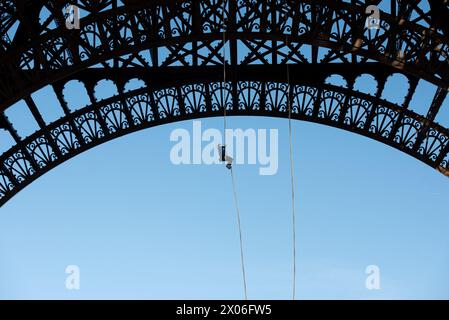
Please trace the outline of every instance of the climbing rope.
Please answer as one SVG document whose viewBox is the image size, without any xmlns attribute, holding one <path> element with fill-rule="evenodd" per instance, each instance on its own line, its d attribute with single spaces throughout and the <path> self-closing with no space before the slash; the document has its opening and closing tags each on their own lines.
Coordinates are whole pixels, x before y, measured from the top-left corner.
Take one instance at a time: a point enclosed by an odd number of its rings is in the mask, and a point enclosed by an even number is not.
<svg viewBox="0 0 449 320">
<path fill-rule="evenodd" d="M 232 182 L 233 192 L 234 202 L 237 214 L 237 219 L 239 236 L 240 246 L 240 251 L 241 265 L 243 281 L 244 293 L 245 300 L 247 300 L 248 299 L 247 294 L 246 271 L 245 270 L 243 242 L 242 231 L 241 223 L 240 212 L 237 194 L 236 183 L 234 172 L 235 171 L 231 168 L 231 172 Z"/>
<path fill-rule="evenodd" d="M 225 18 L 226 6 L 227 0 L 223 0 L 222 16 L 223 28 L 223 92 L 222 96 L 224 115 L 223 113 L 224 127 L 224 144 L 221 148 L 221 161 L 228 161 L 227 168 L 230 169 L 231 174 L 234 203 L 236 209 L 236 213 L 238 229 L 240 245 L 240 250 L 241 268 L 243 280 L 244 297 L 247 301 L 247 286 L 245 266 L 244 250 L 243 241 L 241 222 L 241 218 L 236 185 L 236 181 L 233 167 L 232 166 L 232 159 L 226 156 L 226 146 L 227 114 L 226 98 L 225 94 L 227 77 L 226 47 L 226 31 L 227 27 L 226 25 Z M 226 159 L 231 159 L 229 161 Z"/>
<path fill-rule="evenodd" d="M 288 122 L 289 138 L 290 166 L 291 186 L 291 193 L 292 221 L 292 236 L 293 260 L 292 273 L 293 271 L 292 284 L 292 299 L 295 300 L 296 296 L 296 268 L 297 270 L 296 261 L 296 218 L 295 195 L 295 181 L 294 166 L 293 143 L 293 137 L 292 118 L 291 95 L 291 87 L 290 66 L 288 62 L 288 53 L 287 56 L 286 62 L 287 74 L 287 81 L 288 85 L 287 90 Z M 288 49 L 289 47 L 289 38 L 286 34 L 286 43 Z M 286 14 L 285 22 L 288 23 L 288 15 Z"/>
</svg>

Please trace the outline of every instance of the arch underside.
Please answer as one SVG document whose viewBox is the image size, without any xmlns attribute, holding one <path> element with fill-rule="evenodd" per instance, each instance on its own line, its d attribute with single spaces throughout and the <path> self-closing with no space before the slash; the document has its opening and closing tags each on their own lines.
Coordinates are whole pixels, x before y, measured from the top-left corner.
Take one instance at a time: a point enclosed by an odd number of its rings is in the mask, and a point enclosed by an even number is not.
<svg viewBox="0 0 449 320">
<path fill-rule="evenodd" d="M 229 116 L 262 116 L 288 118 L 288 85 L 285 81 L 285 68 L 271 68 L 255 66 L 250 68 L 229 69 L 229 81 L 223 84 L 219 69 L 204 68 L 203 72 L 182 67 L 168 68 L 160 71 L 140 70 L 120 77 L 141 78 L 153 84 L 103 100 L 71 113 L 25 139 L 0 157 L 0 205 L 4 203 L 37 178 L 55 167 L 80 153 L 112 139 L 143 129 L 184 120 L 222 116 L 225 106 Z M 448 130 L 407 109 L 384 100 L 333 85 L 320 83 L 293 67 L 290 91 L 293 119 L 318 123 L 351 131 L 382 142 L 410 155 L 449 176 L 449 134 Z M 91 79 L 95 75 L 103 78 L 100 71 L 88 70 L 85 76 Z"/>
<path fill-rule="evenodd" d="M 380 141 L 414 157 L 449 177 L 449 130 L 436 122 L 438 115 L 449 110 L 444 103 L 449 89 L 449 7 L 441 0 L 407 2 L 392 0 L 387 12 L 382 12 L 381 28 L 373 30 L 366 29 L 366 1 L 286 0 L 261 1 L 255 0 L 228 1 L 224 0 L 122 0 L 120 6 L 118 0 L 74 1 L 90 14 L 81 20 L 81 30 L 67 30 L 63 11 L 65 0 L 5 1 L 0 5 L 0 127 L 13 137 L 15 144 L 0 157 L 0 206 L 40 176 L 72 157 L 109 140 L 143 129 L 184 120 L 222 116 L 226 107 L 228 115 L 287 117 L 287 96 L 291 97 L 294 119 L 318 123 L 350 131 Z M 23 102 L 40 128 L 30 136 L 21 137 L 6 113 L 16 102 Z M 32 95 L 46 86 L 50 87 L 57 98 L 56 106 L 64 112 L 61 119 L 45 122 Z M 79 81 L 90 99 L 86 107 L 77 109 L 71 107 L 64 90 L 70 81 Z M 395 104 L 384 99 L 384 91 L 395 87 L 388 80 L 397 73 L 407 80 L 407 92 L 403 100 Z M 416 95 L 416 88 L 425 80 L 434 86 L 427 103 L 419 115 L 409 105 Z M 98 98 L 95 89 L 98 83 L 107 79 L 114 83 L 116 94 L 104 99 Z M 365 93 L 359 92 L 355 85 L 358 78 L 367 74 L 376 80 L 376 87 Z M 131 79 L 141 79 L 144 84 L 140 89 L 126 90 L 126 85 Z M 4 32 L 15 20 L 20 22 L 14 37 L 9 38 Z M 342 76 L 344 84 L 333 84 L 326 80 L 335 75 Z M 44 6 L 50 12 L 44 24 L 39 18 Z M 287 64 L 290 71 L 291 93 L 287 95 Z M 226 61 L 227 83 L 223 84 L 224 59 Z M 226 24 L 226 38 L 222 39 Z"/>
</svg>

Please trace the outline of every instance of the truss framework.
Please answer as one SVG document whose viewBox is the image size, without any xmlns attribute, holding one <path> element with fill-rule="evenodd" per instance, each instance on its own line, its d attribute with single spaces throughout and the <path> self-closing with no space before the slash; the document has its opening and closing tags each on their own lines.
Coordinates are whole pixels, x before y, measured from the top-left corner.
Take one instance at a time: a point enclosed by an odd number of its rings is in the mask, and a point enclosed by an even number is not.
<svg viewBox="0 0 449 320">
<path fill-rule="evenodd" d="M 287 117 L 287 96 L 292 98 L 293 118 L 333 126 L 375 139 L 406 153 L 449 176 L 449 130 L 434 121 L 441 112 L 449 112 L 444 104 L 449 86 L 449 29 L 446 25 L 449 10 L 444 1 L 389 1 L 387 8 L 383 8 L 380 30 L 366 29 L 366 7 L 371 4 L 382 5 L 382 1 L 268 0 L 160 0 L 154 1 L 126 0 L 76 1 L 85 13 L 80 30 L 65 29 L 64 7 L 68 4 L 60 0 L 47 1 L 7 0 L 0 3 L 0 130 L 6 130 L 16 143 L 0 157 L 0 206 L 33 181 L 56 166 L 82 152 L 117 137 L 142 129 L 177 121 L 222 115 L 225 107 L 230 115 L 245 115 Z M 10 107 L 22 100 L 40 128 L 27 138 L 18 134 L 14 124 L 5 114 Z M 49 124 L 45 121 L 32 95 L 47 86 L 51 88 L 57 98 L 56 106 L 62 110 L 65 116 Z M 402 74 L 408 81 L 408 92 L 403 101 L 396 104 L 383 99 L 383 94 L 390 84 L 387 80 L 395 74 Z M 70 81 L 80 81 L 91 102 L 82 109 L 74 110 L 63 91 Z M 427 112 L 420 115 L 409 108 L 420 81 L 429 81 L 435 89 L 425 108 Z M 105 99 L 97 98 L 94 87 L 105 78 L 114 81 L 117 94 Z M 377 80 L 377 88 L 368 94 L 355 90 L 356 79 L 365 73 Z M 225 84 L 222 78 L 224 45 L 230 55 L 226 56 L 229 79 Z M 125 84 L 132 79 L 141 79 L 144 84 L 141 88 L 128 91 Z M 291 70 L 291 93 L 287 95 L 286 64 Z M 337 86 L 327 80 L 336 75 L 341 76 L 346 84 Z M 221 35 L 226 28 L 226 44 Z"/>
</svg>

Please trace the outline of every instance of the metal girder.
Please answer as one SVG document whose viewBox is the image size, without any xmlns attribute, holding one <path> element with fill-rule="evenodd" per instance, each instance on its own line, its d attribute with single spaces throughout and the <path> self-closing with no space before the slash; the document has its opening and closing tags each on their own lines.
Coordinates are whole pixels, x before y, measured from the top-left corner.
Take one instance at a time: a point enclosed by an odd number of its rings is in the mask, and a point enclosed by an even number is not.
<svg viewBox="0 0 449 320">
<path fill-rule="evenodd" d="M 293 118 L 332 126 L 363 135 L 391 146 L 416 158 L 449 177 L 449 130 L 434 121 L 443 112 L 449 112 L 445 103 L 449 86 L 449 6 L 444 0 L 414 1 L 391 0 L 391 7 L 382 9 L 380 29 L 372 30 L 366 29 L 367 7 L 380 1 L 339 0 L 244 0 L 240 1 L 218 0 L 81 0 L 71 2 L 82 8 L 86 14 L 81 21 L 81 30 L 68 30 L 65 26 L 64 10 L 67 3 L 62 0 L 5 0 L 0 3 L 0 130 L 6 130 L 17 143 L 0 157 L 0 206 L 40 176 L 68 159 L 88 149 L 122 135 L 146 128 L 182 120 L 220 116 L 226 107 L 229 115 L 245 115 L 287 117 L 286 69 L 289 64 L 293 105 Z M 12 121 L 4 115 L 12 105 L 22 100 L 39 126 L 38 131 L 27 137 L 19 136 Z M 57 106 L 63 111 L 64 117 L 47 124 L 31 95 L 48 85 L 54 90 Z M 397 73 L 403 75 L 409 82 L 408 93 L 400 106 L 382 98 L 389 85 L 388 78 Z M 80 81 L 90 101 L 89 105 L 79 110 L 72 109 L 64 95 L 64 87 L 72 80 Z M 432 83 L 436 93 L 420 115 L 408 108 L 422 80 Z M 106 79 L 111 79 L 117 88 L 117 95 L 100 101 L 95 94 L 95 84 Z M 377 87 L 368 93 L 356 91 L 354 84 L 362 74 L 370 74 L 377 82 Z M 144 81 L 144 88 L 126 91 L 126 82 L 136 78 Z M 223 83 L 223 49 L 226 45 L 227 82 Z M 327 80 L 336 75 L 341 76 L 345 84 L 334 85 Z M 228 98 L 223 104 L 217 97 L 224 95 Z"/>
<path fill-rule="evenodd" d="M 229 61 L 241 65 L 258 63 L 269 64 L 293 63 L 300 61 L 327 63 L 348 62 L 348 55 L 359 56 L 361 61 L 375 60 L 427 80 L 445 88 L 449 87 L 449 67 L 447 58 L 449 43 L 445 36 L 433 30 L 392 15 L 383 14 L 381 29 L 374 33 L 365 28 L 366 17 L 364 5 L 355 6 L 343 1 L 244 1 L 230 5 L 223 22 L 220 1 L 214 0 L 193 0 L 161 1 L 135 1 L 132 6 L 119 7 L 88 16 L 82 22 L 82 27 L 80 31 L 67 30 L 64 26 L 35 37 L 24 45 L 13 48 L 0 56 L 0 66 L 4 73 L 0 80 L 0 109 L 4 109 L 22 97 L 58 79 L 93 65 L 126 56 L 128 61 L 137 61 L 143 51 L 153 52 L 152 59 L 145 59 L 148 66 L 157 66 L 207 64 L 212 65 L 221 63 L 220 50 L 223 46 L 221 42 L 224 22 L 229 25 L 227 38 L 230 43 L 235 43 Z M 35 77 L 14 79 L 13 74 L 23 70 L 35 70 Z M 169 51 L 169 56 L 164 60 L 154 61 L 155 52 L 159 47 Z M 317 62 L 317 50 L 328 52 Z M 193 16 L 199 12 L 201 19 L 193 24 Z"/>
<path fill-rule="evenodd" d="M 174 122 L 198 118 L 222 116 L 225 107 L 229 116 L 243 115 L 277 117 L 288 117 L 286 100 L 288 86 L 285 81 L 286 74 L 276 66 L 243 66 L 229 68 L 229 82 L 223 84 L 218 67 L 169 67 L 162 70 L 135 69 L 122 73 L 122 69 L 108 70 L 87 70 L 74 79 L 89 83 L 88 87 L 101 79 L 122 79 L 117 84 L 120 94 L 104 100 L 96 101 L 84 108 L 71 112 L 22 141 L 0 157 L 0 163 L 4 163 L 4 169 L 0 171 L 0 190 L 7 190 L 0 194 L 0 204 L 4 203 L 38 177 L 67 160 L 86 150 L 123 135 L 147 128 Z M 391 146 L 414 157 L 445 174 L 449 173 L 447 154 L 449 131 L 434 123 L 429 124 L 426 118 L 410 110 L 376 97 L 346 88 L 324 83 L 323 79 L 332 74 L 345 73 L 344 69 L 334 66 L 335 70 L 328 70 L 323 66 L 316 66 L 316 75 L 310 78 L 304 75 L 311 70 L 310 64 L 292 67 L 291 74 L 292 106 L 294 119 L 314 122 L 339 128 L 363 135 Z M 130 91 L 123 91 L 124 80 L 142 79 L 146 84 L 143 88 Z M 378 64 L 372 64 L 360 69 L 364 71 L 382 69 Z M 13 177 L 16 182 L 1 183 L 11 180 L 7 177 Z M 58 83 L 55 87 L 62 88 L 65 83 Z M 395 135 L 391 135 L 393 128 L 397 128 Z M 417 141 L 423 132 L 424 139 Z M 227 97 L 224 102 L 220 97 Z"/>
</svg>

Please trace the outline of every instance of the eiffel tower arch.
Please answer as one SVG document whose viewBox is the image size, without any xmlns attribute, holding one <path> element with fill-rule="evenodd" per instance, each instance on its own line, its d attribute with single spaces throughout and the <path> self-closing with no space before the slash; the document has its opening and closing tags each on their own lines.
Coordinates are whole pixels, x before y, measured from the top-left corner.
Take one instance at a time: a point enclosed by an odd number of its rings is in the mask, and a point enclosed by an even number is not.
<svg viewBox="0 0 449 320">
<path fill-rule="evenodd" d="M 89 149 L 116 138 L 139 130 L 184 120 L 222 116 L 225 108 L 229 116 L 258 116 L 287 118 L 289 102 L 292 107 L 292 118 L 339 128 L 371 138 L 402 151 L 449 177 L 449 129 L 437 121 L 439 115 L 449 112 L 445 103 L 449 85 L 449 5 L 442 0 L 416 1 L 386 1 L 328 0 L 299 1 L 293 0 L 74 0 L 70 3 L 58 0 L 4 0 L 0 4 L 0 133 L 14 142 L 0 157 L 0 205 L 4 204 L 33 181 L 62 163 Z M 36 131 L 26 135 L 19 134 L 15 121 L 8 116 L 8 109 L 18 105 L 31 115 L 37 125 Z M 426 103 L 418 112 L 409 107 L 423 81 L 433 87 Z M 384 93 L 398 85 L 392 80 L 398 76 L 405 79 L 405 95 L 401 101 L 389 101 Z M 66 89 L 75 84 L 80 95 L 86 96 L 86 105 L 78 108 L 73 107 Z M 79 26 L 67 27 L 67 15 L 70 4 L 80 9 Z M 51 93 L 53 105 L 40 105 L 33 96 L 43 91 Z M 98 96 L 96 89 L 104 80 L 113 84 L 110 96 Z M 62 113 L 58 119 L 47 120 L 44 114 L 45 108 L 56 108 Z M 368 75 L 376 85 L 369 90 L 360 90 L 359 81 Z M 373 6 L 378 6 L 380 16 L 372 28 Z M 227 74 L 226 82 L 223 78 L 224 68 Z M 290 75 L 287 80 L 287 65 Z"/>
</svg>

